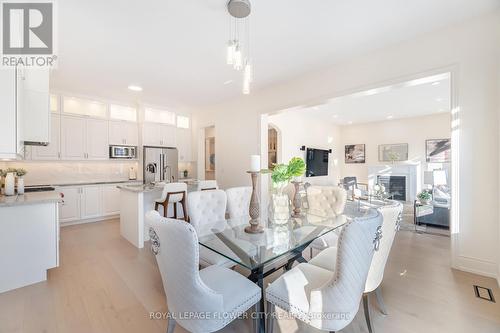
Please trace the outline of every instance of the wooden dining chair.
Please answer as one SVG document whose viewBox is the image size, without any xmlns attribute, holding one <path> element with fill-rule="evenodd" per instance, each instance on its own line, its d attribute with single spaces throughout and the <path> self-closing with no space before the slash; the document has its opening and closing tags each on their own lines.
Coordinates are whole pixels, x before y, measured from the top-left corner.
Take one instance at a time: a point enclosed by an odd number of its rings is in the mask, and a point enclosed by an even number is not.
<svg viewBox="0 0 500 333">
<path fill-rule="evenodd" d="M 188 221 L 187 204 L 186 202 L 187 198 L 187 184 L 179 182 L 180 183 L 169 183 L 165 184 L 163 189 L 162 196 L 158 199 L 155 200 L 155 210 L 159 210 L 160 205 L 163 207 L 163 216 L 168 218 L 169 212 L 169 207 L 173 207 L 173 218 Z M 182 217 L 178 217 L 178 204 L 182 206 L 183 213 Z"/>
</svg>

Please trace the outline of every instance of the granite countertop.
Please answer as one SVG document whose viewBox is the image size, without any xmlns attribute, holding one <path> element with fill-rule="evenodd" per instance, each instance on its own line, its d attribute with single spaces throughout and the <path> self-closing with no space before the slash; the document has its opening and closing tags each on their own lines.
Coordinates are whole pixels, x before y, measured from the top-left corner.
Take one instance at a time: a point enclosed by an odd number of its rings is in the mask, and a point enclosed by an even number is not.
<svg viewBox="0 0 500 333">
<path fill-rule="evenodd" d="M 118 185 L 117 187 L 122 190 L 138 193 L 143 193 L 156 191 L 160 191 L 163 189 L 163 185 L 159 185 L 139 184 L 137 185 Z"/>
<path fill-rule="evenodd" d="M 69 183 L 54 183 L 50 184 L 30 185 L 25 187 L 47 186 L 57 187 L 70 186 L 74 186 L 95 185 L 115 184 L 136 183 L 142 183 L 142 180 L 125 180 L 105 181 L 101 181 L 96 180 L 92 181 L 77 181 Z"/>
<path fill-rule="evenodd" d="M 0 197 L 0 207 L 7 207 L 25 205 L 62 202 L 62 198 L 60 193 L 55 191 L 51 191 L 47 192 L 39 192 L 27 193 L 23 195 L 6 196 L 2 195 Z"/>
<path fill-rule="evenodd" d="M 138 193 L 144 193 L 156 191 L 162 191 L 165 184 L 159 184 L 161 183 L 153 185 L 149 184 L 131 185 L 118 185 L 117 187 L 122 190 Z M 187 188 L 187 192 L 190 192 L 198 190 L 197 189 L 196 185 L 192 184 L 188 184 Z"/>
</svg>

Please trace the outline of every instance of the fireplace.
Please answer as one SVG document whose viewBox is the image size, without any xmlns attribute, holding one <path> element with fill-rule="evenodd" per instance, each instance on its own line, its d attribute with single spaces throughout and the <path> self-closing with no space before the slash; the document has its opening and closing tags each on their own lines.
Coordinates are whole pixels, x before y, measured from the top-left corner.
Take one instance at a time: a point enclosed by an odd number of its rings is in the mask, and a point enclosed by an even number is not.
<svg viewBox="0 0 500 333">
<path fill-rule="evenodd" d="M 378 175 L 377 178 L 377 182 L 385 187 L 386 191 L 392 196 L 390 198 L 394 200 L 405 201 L 407 200 L 406 193 L 407 193 L 406 182 L 406 176 Z"/>
</svg>

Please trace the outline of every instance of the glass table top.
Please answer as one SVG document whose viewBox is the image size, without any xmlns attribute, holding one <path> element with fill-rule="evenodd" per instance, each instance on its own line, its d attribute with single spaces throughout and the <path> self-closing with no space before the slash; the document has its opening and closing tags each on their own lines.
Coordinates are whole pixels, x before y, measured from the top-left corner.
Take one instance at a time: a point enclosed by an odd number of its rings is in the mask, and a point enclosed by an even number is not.
<svg viewBox="0 0 500 333">
<path fill-rule="evenodd" d="M 261 234 L 248 234 L 243 230 L 248 225 L 248 217 L 243 218 L 203 223 L 197 230 L 199 240 L 199 244 L 227 258 L 240 265 L 252 270 L 269 263 L 287 254 L 299 251 L 316 239 L 330 232 L 338 230 L 351 219 L 358 217 L 364 217 L 377 213 L 373 208 L 358 205 L 353 202 L 348 202 L 342 214 L 334 217 L 322 216 L 312 211 L 305 211 L 301 217 L 290 217 L 284 224 L 280 224 L 270 219 Z"/>
</svg>

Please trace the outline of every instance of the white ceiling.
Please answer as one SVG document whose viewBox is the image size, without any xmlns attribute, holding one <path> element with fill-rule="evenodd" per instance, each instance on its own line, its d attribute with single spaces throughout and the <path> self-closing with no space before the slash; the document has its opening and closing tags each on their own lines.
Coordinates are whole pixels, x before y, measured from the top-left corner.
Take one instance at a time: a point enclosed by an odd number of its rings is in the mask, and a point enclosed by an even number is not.
<svg viewBox="0 0 500 333">
<path fill-rule="evenodd" d="M 404 82 L 390 86 L 386 86 L 332 99 L 320 105 L 305 107 L 300 107 L 282 111 L 284 112 L 299 112 L 308 116 L 339 125 L 348 125 L 391 120 L 450 112 L 451 102 L 451 84 L 449 75 L 447 73 Z"/>
<path fill-rule="evenodd" d="M 225 47 L 228 37 L 228 16 L 225 6 L 227 0 L 105 0 L 58 0 L 58 44 L 59 66 L 53 73 L 51 84 L 52 89 L 126 101 L 140 100 L 145 103 L 178 108 L 197 108 L 216 103 L 241 95 L 241 75 L 225 65 Z M 419 34 L 461 21 L 499 6 L 499 0 L 420 0 L 416 1 L 386 0 L 373 1 L 365 0 L 295 0 L 252 0 L 253 10 L 251 17 L 251 42 L 255 75 L 254 90 L 279 81 L 283 81 L 309 71 L 319 69 L 357 54 L 414 37 Z M 138 84 L 144 88 L 144 92 L 136 93 L 127 90 L 128 84 Z M 229 85 L 223 83 L 233 79 Z"/>
</svg>

